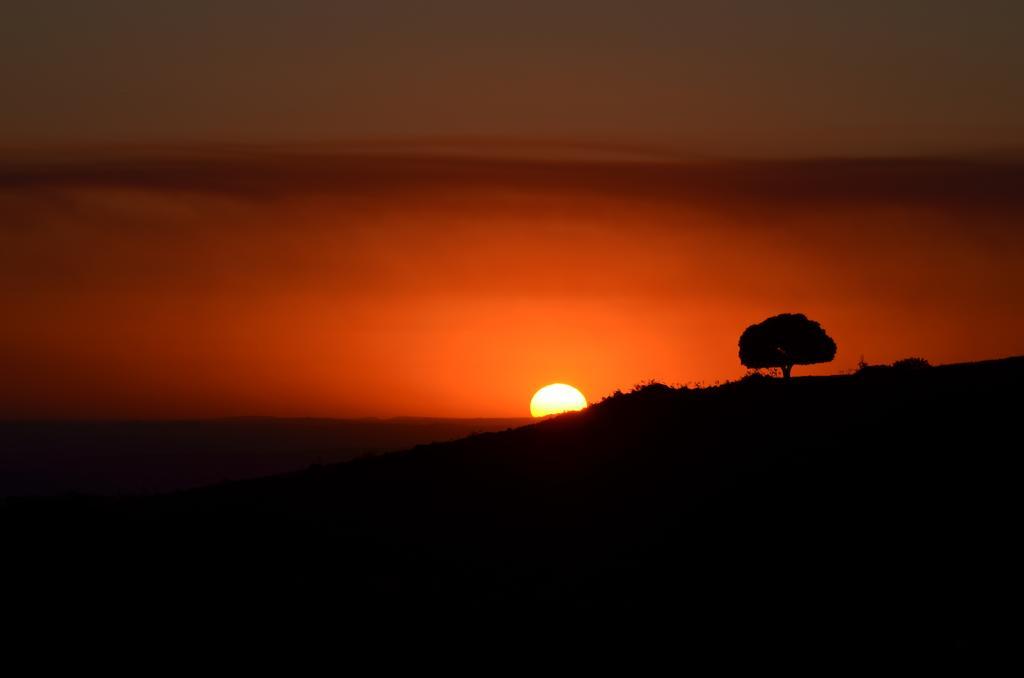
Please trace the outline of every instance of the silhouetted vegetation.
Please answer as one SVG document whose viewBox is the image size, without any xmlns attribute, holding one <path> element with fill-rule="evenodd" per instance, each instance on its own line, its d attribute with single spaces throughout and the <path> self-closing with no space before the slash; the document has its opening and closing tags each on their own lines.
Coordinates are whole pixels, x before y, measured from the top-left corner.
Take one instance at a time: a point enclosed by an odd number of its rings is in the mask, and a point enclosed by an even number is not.
<svg viewBox="0 0 1024 678">
<path fill-rule="evenodd" d="M 912 370 L 918 370 L 932 367 L 926 359 L 918 357 L 910 357 L 898 360 L 888 365 L 884 364 L 874 365 L 867 363 L 862 356 L 857 367 L 856 374 L 867 375 L 880 373 L 891 370 L 897 370 L 901 371 Z"/>
<path fill-rule="evenodd" d="M 774 316 L 747 328 L 739 339 L 739 355 L 741 364 L 749 368 L 780 368 L 784 378 L 789 380 L 793 366 L 829 362 L 836 356 L 836 345 L 816 321 L 809 320 L 804 314 L 786 314 Z"/>
<path fill-rule="evenodd" d="M 927 368 L 931 366 L 927 360 L 917 357 L 911 357 L 895 361 L 892 365 L 893 368 L 898 369 L 918 369 Z"/>
</svg>

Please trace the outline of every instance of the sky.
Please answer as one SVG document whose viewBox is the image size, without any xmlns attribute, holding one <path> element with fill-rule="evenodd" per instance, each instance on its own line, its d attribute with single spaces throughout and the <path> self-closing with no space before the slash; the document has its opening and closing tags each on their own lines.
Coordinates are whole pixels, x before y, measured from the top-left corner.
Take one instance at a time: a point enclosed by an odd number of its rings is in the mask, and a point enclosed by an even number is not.
<svg viewBox="0 0 1024 678">
<path fill-rule="evenodd" d="M 1019 41 L 1024 5 L 1015 0 L 863 0 L 856 2 L 785 1 L 556 0 L 511 2 L 386 0 L 338 2 L 331 0 L 95 0 L 89 3 L 41 0 L 7 6 L 0 30 L 0 146 L 76 143 L 311 142 L 455 136 L 575 140 L 666 146 L 704 155 L 796 155 L 986 151 L 1021 147 L 1024 140 L 1024 52 Z"/>
<path fill-rule="evenodd" d="M 834 363 L 795 369 L 795 374 L 828 374 L 915 355 L 940 363 L 1024 354 L 1024 48 L 1017 37 L 1024 6 L 1018 2 L 682 3 L 258 2 L 25 2 L 7 10 L 0 45 L 0 418 L 169 418 L 229 416 L 523 416 L 535 389 L 552 381 L 574 384 L 592 401 L 651 378 L 682 385 L 740 378 L 737 341 L 745 326 L 780 312 L 802 312 L 821 322 L 840 347 Z"/>
</svg>

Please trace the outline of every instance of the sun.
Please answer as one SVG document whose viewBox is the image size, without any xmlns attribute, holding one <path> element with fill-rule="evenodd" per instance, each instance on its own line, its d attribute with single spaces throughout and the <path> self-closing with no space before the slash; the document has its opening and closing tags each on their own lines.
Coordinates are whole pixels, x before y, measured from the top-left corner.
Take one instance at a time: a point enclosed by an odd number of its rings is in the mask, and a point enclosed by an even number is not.
<svg viewBox="0 0 1024 678">
<path fill-rule="evenodd" d="M 569 385 L 560 383 L 555 383 L 543 387 L 536 392 L 531 400 L 530 409 L 532 417 L 543 417 L 569 411 L 577 411 L 587 407 L 587 401 L 579 390 Z"/>
</svg>

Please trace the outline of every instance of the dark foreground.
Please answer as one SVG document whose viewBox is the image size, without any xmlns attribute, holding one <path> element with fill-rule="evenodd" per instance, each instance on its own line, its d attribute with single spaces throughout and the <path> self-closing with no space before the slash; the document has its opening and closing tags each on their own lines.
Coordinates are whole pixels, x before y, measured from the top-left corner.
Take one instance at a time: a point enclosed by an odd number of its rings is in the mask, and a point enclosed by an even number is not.
<svg viewBox="0 0 1024 678">
<path fill-rule="evenodd" d="M 654 386 L 606 400 L 584 412 L 517 429 L 289 475 L 158 497 L 119 500 L 75 498 L 8 501 L 0 512 L 8 568 L 30 608 L 61 611 L 105 609 L 134 620 L 189 618 L 190 622 L 275 627 L 385 618 L 390 626 L 415 617 L 420 633 L 436 632 L 449 622 L 594 623 L 625 627 L 655 623 L 679 642 L 745 648 L 759 645 L 847 655 L 893 651 L 941 654 L 1000 643 L 999 609 L 1006 597 L 1008 558 L 1020 533 L 1011 505 L 1011 457 L 1017 454 L 1024 359 L 909 370 L 878 370 L 850 376 L 748 381 L 694 392 Z"/>
</svg>

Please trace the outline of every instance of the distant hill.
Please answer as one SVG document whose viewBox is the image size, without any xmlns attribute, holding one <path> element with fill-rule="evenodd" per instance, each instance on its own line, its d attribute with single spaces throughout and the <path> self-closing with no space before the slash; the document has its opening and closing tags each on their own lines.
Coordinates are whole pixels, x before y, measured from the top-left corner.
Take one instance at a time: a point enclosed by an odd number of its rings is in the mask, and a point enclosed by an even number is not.
<svg viewBox="0 0 1024 678">
<path fill-rule="evenodd" d="M 418 444 L 457 439 L 474 433 L 507 429 L 530 423 L 529 418 L 497 418 L 455 419 L 406 417 L 353 419 L 239 417 L 207 420 L 151 421 L 0 421 L 0 496 L 51 495 L 71 492 L 89 494 L 141 494 L 179 490 L 231 480 L 245 479 L 305 469 L 311 465 L 338 463 L 364 456 L 406 449 Z"/>
<path fill-rule="evenodd" d="M 296 473 L 151 498 L 8 500 L 0 514 L 0 529 L 17 552 L 44 552 L 43 542 L 79 556 L 73 565 L 103 581 L 103 598 L 129 596 L 145 609 L 199 606 L 213 597 L 238 614 L 255 603 L 278 618 L 301 618 L 311 605 L 352 615 L 377 614 L 535 621 L 553 616 L 628 624 L 630 619 L 664 619 L 687 641 L 786 643 L 835 651 L 972 647 L 987 636 L 987 601 L 1005 585 L 1000 568 L 1016 528 L 1005 487 L 1013 473 L 1020 422 L 1024 357 L 909 370 L 870 370 L 855 375 L 748 380 L 695 391 L 651 385 L 606 399 L 583 411 L 517 428 Z M 60 596 L 94 596 L 68 583 Z"/>
</svg>

